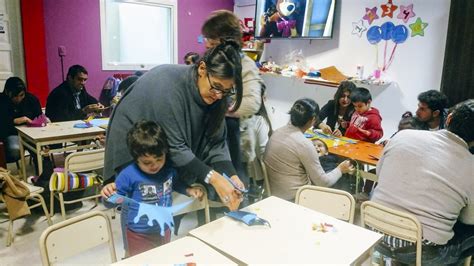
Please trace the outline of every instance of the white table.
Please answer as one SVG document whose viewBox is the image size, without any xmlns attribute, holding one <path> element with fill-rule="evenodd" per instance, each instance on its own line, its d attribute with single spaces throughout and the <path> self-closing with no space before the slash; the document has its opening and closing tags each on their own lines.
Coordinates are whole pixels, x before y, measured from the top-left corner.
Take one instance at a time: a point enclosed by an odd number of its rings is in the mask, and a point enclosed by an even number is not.
<svg viewBox="0 0 474 266">
<path fill-rule="evenodd" d="M 192 262 L 198 265 L 238 265 L 231 260 L 210 247 L 198 239 L 188 236 L 171 242 L 167 244 L 137 255 L 115 263 L 112 265 L 168 265 L 183 264 Z"/>
<path fill-rule="evenodd" d="M 24 148 L 26 147 L 31 151 L 36 153 L 37 157 L 39 174 L 43 171 L 42 159 L 42 147 L 53 144 L 60 144 L 68 142 L 74 142 L 95 139 L 98 135 L 106 133 L 104 129 L 99 127 L 81 128 L 74 128 L 74 124 L 81 123 L 85 123 L 79 119 L 75 121 L 68 121 L 64 122 L 50 123 L 45 127 L 37 127 L 17 126 L 16 129 L 18 130 L 22 168 L 22 173 L 23 179 L 26 179 Z M 85 149 L 86 148 L 94 147 L 97 145 L 86 144 L 84 145 L 80 145 L 67 147 L 63 147 L 56 149 L 50 149 L 49 152 L 61 152 L 69 150 Z"/>
<path fill-rule="evenodd" d="M 190 231 L 190 235 L 200 239 L 224 254 L 237 260 L 239 264 L 247 265 L 266 264 L 332 264 L 347 265 L 356 263 L 358 259 L 363 258 L 369 253 L 371 248 L 381 239 L 382 235 L 336 219 L 295 204 L 272 196 L 243 209 L 254 213 L 270 222 L 271 228 L 267 226 L 247 226 L 228 217 L 224 217 Z M 321 223 L 333 224 L 335 231 L 323 233 L 313 230 L 313 225 Z"/>
</svg>

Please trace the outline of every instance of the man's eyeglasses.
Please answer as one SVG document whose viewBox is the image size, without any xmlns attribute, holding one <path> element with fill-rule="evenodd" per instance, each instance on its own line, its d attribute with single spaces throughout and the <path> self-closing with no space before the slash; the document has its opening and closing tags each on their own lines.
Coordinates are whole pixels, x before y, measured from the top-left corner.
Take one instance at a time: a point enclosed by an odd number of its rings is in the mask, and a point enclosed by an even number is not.
<svg viewBox="0 0 474 266">
<path fill-rule="evenodd" d="M 221 94 L 223 97 L 235 95 L 236 91 L 237 90 L 233 87 L 229 89 L 221 89 L 214 86 L 213 85 L 210 79 L 209 74 L 207 74 L 207 78 L 210 85 L 210 91 L 211 91 L 216 94 Z"/>
</svg>

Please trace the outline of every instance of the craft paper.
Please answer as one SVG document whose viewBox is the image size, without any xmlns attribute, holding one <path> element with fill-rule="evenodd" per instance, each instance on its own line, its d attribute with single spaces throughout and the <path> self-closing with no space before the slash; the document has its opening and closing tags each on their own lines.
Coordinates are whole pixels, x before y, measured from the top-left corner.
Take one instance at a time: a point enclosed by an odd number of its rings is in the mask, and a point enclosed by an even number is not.
<svg viewBox="0 0 474 266">
<path fill-rule="evenodd" d="M 424 30 L 428 25 L 428 23 L 423 23 L 420 17 L 418 17 L 415 23 L 410 24 L 409 26 L 412 31 L 411 33 L 411 37 L 413 37 L 418 35 L 420 36 L 424 36 Z"/>
<path fill-rule="evenodd" d="M 260 218 L 254 213 L 243 211 L 233 211 L 225 213 L 225 215 L 238 221 L 240 221 L 248 225 L 248 226 L 259 225 L 267 225 L 271 227 L 270 223 L 267 220 Z"/>
<path fill-rule="evenodd" d="M 407 23 L 409 19 L 415 16 L 416 15 L 413 10 L 413 4 L 409 4 L 411 5 L 405 6 L 401 5 L 400 8 L 400 12 L 397 17 L 399 19 L 401 19 L 405 22 L 403 23 Z"/>
<path fill-rule="evenodd" d="M 366 12 L 363 18 L 364 19 L 368 21 L 369 25 L 371 25 L 374 20 L 379 18 L 380 17 L 376 14 L 377 12 L 377 7 L 373 7 L 372 9 L 368 8 L 365 8 Z"/>
<path fill-rule="evenodd" d="M 399 7 L 392 3 L 392 0 L 388 0 L 387 4 L 381 5 L 382 13 L 381 18 L 382 16 L 382 18 L 386 16 L 392 18 L 393 18 L 393 15 L 394 11 Z"/>
<path fill-rule="evenodd" d="M 139 205 L 138 215 L 134 218 L 134 222 L 137 224 L 142 216 L 147 216 L 148 220 L 147 224 L 150 226 L 153 226 L 153 219 L 159 224 L 161 233 L 160 231 L 161 236 L 164 236 L 165 232 L 165 224 L 172 230 L 174 227 L 173 218 L 173 214 L 180 210 L 184 208 L 193 202 L 192 200 L 168 207 L 164 207 L 156 205 L 145 203 L 138 202 L 130 198 L 118 194 L 114 194 L 106 200 L 115 204 L 122 204 L 127 202 L 131 203 L 135 203 Z"/>
<path fill-rule="evenodd" d="M 361 37 L 363 32 L 367 30 L 363 22 L 363 20 L 359 20 L 358 22 L 352 22 L 353 30 L 352 29 L 352 34 L 355 35 L 357 34 L 359 38 Z"/>
<path fill-rule="evenodd" d="M 45 114 L 42 114 L 32 120 L 31 123 L 27 124 L 28 127 L 45 127 L 47 124 L 48 119 Z"/>
</svg>

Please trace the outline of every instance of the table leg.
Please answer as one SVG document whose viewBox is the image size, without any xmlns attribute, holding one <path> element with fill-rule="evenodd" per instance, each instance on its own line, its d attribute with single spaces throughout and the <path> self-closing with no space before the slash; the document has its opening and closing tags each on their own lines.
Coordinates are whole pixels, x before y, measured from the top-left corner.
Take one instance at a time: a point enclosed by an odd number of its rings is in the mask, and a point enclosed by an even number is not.
<svg viewBox="0 0 474 266">
<path fill-rule="evenodd" d="M 21 134 L 19 134 L 19 145 L 20 153 L 21 175 L 20 175 L 22 180 L 26 181 L 26 168 L 25 157 L 24 152 L 23 139 Z"/>
<path fill-rule="evenodd" d="M 43 170 L 43 160 L 41 147 L 42 147 L 38 142 L 36 145 L 37 158 L 38 174 L 41 175 Z"/>
</svg>

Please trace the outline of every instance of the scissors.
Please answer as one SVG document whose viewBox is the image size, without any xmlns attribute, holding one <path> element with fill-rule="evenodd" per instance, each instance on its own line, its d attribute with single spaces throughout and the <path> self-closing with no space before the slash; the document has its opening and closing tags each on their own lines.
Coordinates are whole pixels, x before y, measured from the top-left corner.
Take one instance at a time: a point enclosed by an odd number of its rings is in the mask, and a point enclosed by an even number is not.
<svg viewBox="0 0 474 266">
<path fill-rule="evenodd" d="M 223 177 L 226 178 L 227 181 L 236 189 L 242 193 L 247 193 L 248 191 L 248 189 L 243 189 L 238 186 L 233 180 L 224 173 L 223 172 Z"/>
</svg>

